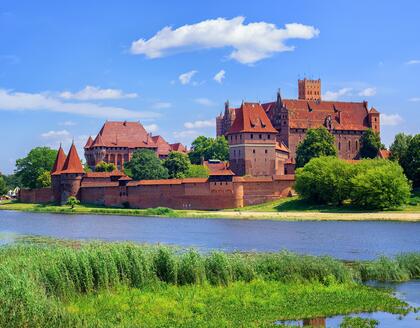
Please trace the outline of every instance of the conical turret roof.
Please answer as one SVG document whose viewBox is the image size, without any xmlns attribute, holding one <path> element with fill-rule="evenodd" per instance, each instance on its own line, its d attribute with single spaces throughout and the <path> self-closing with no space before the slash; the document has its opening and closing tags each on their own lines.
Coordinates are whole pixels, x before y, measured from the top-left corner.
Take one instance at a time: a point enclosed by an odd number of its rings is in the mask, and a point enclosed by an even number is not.
<svg viewBox="0 0 420 328">
<path fill-rule="evenodd" d="M 85 146 L 84 147 L 85 149 L 89 149 L 92 145 L 94 141 L 93 140 L 91 136 L 90 135 L 87 141 Z"/>
<path fill-rule="evenodd" d="M 73 173 L 75 174 L 84 173 L 84 170 L 82 165 L 74 143 L 73 143 L 70 149 L 67 157 L 63 166 L 61 173 Z"/>
<path fill-rule="evenodd" d="M 57 156 L 51 172 L 51 175 L 55 175 L 60 174 L 63 168 L 64 164 L 66 160 L 66 156 L 62 148 L 61 143 L 60 146 L 58 150 Z"/>
<path fill-rule="evenodd" d="M 100 132 L 95 139 L 92 145 L 94 147 L 104 147 L 105 145 L 103 141 Z"/>
</svg>

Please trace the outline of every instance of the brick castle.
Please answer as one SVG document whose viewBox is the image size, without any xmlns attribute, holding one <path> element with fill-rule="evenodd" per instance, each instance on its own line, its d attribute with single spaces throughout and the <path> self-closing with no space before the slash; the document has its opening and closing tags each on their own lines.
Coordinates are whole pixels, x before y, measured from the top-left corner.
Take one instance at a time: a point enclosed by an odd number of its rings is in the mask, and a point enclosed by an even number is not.
<svg viewBox="0 0 420 328">
<path fill-rule="evenodd" d="M 291 194 L 294 181 L 294 163 L 297 144 L 303 139 L 308 129 L 325 126 L 334 136 L 340 158 L 351 160 L 358 158 L 361 136 L 366 129 L 371 128 L 375 131 L 380 132 L 379 112 L 373 108 L 368 109 L 367 102 L 321 101 L 321 80 L 299 80 L 299 99 L 293 100 L 283 99 L 278 91 L 276 101 L 262 104 L 258 103 L 243 102 L 239 108 L 230 108 L 227 101 L 224 114 L 216 118 L 217 134 L 226 136 L 229 146 L 229 163 L 215 163 L 211 161 L 205 163 L 210 169 L 209 178 L 199 178 L 134 181 L 123 173 L 124 163 L 130 161 L 133 152 L 137 149 L 145 148 L 153 150 L 159 158 L 164 158 L 172 151 L 188 152 L 182 144 L 168 144 L 163 137 L 149 135 L 139 122 L 106 122 L 95 139 L 89 138 L 84 148 L 87 164 L 92 168 L 101 161 L 115 164 L 118 169 L 113 172 L 85 172 L 73 143 L 67 156 L 60 147 L 51 175 L 52 179 L 52 188 L 21 190 L 21 200 L 25 202 L 48 202 L 65 203 L 70 196 L 75 196 L 83 203 L 121 207 L 143 208 L 163 206 L 179 209 L 213 209 L 234 208 L 271 201 Z"/>
</svg>

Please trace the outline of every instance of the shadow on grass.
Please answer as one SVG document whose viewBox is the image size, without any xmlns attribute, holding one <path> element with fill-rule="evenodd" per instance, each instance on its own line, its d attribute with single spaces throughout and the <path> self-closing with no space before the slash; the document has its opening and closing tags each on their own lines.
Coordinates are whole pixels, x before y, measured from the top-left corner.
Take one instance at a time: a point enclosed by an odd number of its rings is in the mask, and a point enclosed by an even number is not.
<svg viewBox="0 0 420 328">
<path fill-rule="evenodd" d="M 347 204 L 342 206 L 330 205 L 324 205 L 313 203 L 303 199 L 297 198 L 295 199 L 291 199 L 283 202 L 273 207 L 276 211 L 280 212 L 301 211 L 316 211 L 328 213 L 341 213 L 352 212 L 356 213 L 365 212 L 367 211 Z"/>
</svg>

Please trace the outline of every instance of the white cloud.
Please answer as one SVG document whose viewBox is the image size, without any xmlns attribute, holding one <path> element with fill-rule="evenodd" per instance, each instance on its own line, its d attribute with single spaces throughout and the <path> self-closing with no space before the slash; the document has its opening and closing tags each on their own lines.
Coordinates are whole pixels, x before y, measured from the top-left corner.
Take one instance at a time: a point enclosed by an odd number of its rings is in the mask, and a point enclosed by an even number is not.
<svg viewBox="0 0 420 328">
<path fill-rule="evenodd" d="M 62 138 L 69 137 L 70 135 L 70 133 L 66 130 L 61 130 L 57 131 L 51 130 L 47 132 L 41 134 L 41 137 L 50 139 L 51 138 Z"/>
<path fill-rule="evenodd" d="M 381 114 L 380 116 L 381 120 L 381 124 L 385 126 L 395 126 L 400 124 L 404 121 L 402 117 L 398 114 Z"/>
<path fill-rule="evenodd" d="M 412 59 L 414 60 L 410 60 L 405 63 L 408 65 L 413 65 L 420 64 L 420 60 L 418 59 Z"/>
<path fill-rule="evenodd" d="M 193 100 L 195 101 L 195 102 L 201 105 L 206 106 L 214 106 L 215 104 L 214 102 L 207 98 L 197 98 Z"/>
<path fill-rule="evenodd" d="M 213 119 L 209 119 L 211 120 L 199 120 L 192 122 L 186 122 L 184 123 L 184 127 L 188 129 L 194 129 L 211 127 L 215 127 L 215 120 Z"/>
<path fill-rule="evenodd" d="M 153 108 L 160 109 L 164 109 L 173 107 L 171 106 L 173 105 L 169 102 L 157 102 L 153 104 Z"/>
<path fill-rule="evenodd" d="M 76 123 L 72 121 L 66 121 L 59 123 L 59 125 L 66 126 L 72 126 L 76 125 Z"/>
<path fill-rule="evenodd" d="M 156 132 L 158 129 L 159 128 L 157 124 L 152 124 L 148 125 L 144 125 L 144 128 L 147 130 L 145 131 L 152 132 Z"/>
<path fill-rule="evenodd" d="M 9 90 L 0 89 L 0 110 L 15 111 L 46 111 L 72 114 L 110 119 L 134 119 L 155 118 L 159 116 L 159 114 L 152 112 L 142 112 L 134 111 L 118 107 L 104 106 L 92 103 L 82 102 L 78 103 L 66 102 L 45 93 L 35 93 L 13 92 Z"/>
<path fill-rule="evenodd" d="M 220 70 L 218 73 L 217 72 L 213 78 L 215 81 L 221 84 L 225 78 L 225 73 L 227 73 L 223 70 Z"/>
<path fill-rule="evenodd" d="M 376 88 L 369 87 L 367 88 L 366 88 L 362 90 L 358 93 L 359 96 L 368 97 L 374 96 L 376 93 Z"/>
<path fill-rule="evenodd" d="M 412 97 L 414 98 L 410 98 L 409 101 L 412 102 L 420 102 L 420 97 Z"/>
<path fill-rule="evenodd" d="M 350 88 L 342 88 L 337 91 L 333 92 L 334 91 L 327 91 L 323 96 L 322 94 L 322 99 L 328 101 L 333 101 L 337 100 L 342 97 L 351 95 L 352 89 Z"/>
<path fill-rule="evenodd" d="M 79 91 L 74 93 L 67 91 L 60 93 L 60 97 L 65 99 L 88 100 L 101 100 L 114 99 L 131 98 L 135 98 L 139 96 L 135 93 L 125 93 L 121 90 L 117 89 L 102 89 L 98 87 L 88 85 L 83 89 Z"/>
<path fill-rule="evenodd" d="M 260 22 L 244 24 L 245 17 L 240 16 L 230 19 L 220 18 L 207 20 L 194 24 L 182 26 L 174 30 L 168 26 L 157 32 L 154 36 L 147 40 L 141 38 L 131 43 L 131 54 L 142 54 L 150 58 L 158 58 L 176 52 L 182 52 L 200 49 L 204 49 L 230 47 L 234 49 L 228 57 L 244 64 L 251 64 L 268 57 L 278 52 L 293 51 L 295 47 L 284 44 L 289 39 L 310 39 L 319 35 L 319 30 L 314 27 L 297 23 L 286 24 L 284 28 L 277 28 L 275 24 L 264 22 Z"/>
<path fill-rule="evenodd" d="M 185 85 L 190 83 L 192 78 L 197 72 L 196 70 L 192 70 L 188 72 L 182 74 L 178 77 L 181 84 Z"/>
<path fill-rule="evenodd" d="M 183 139 L 188 138 L 188 139 L 196 137 L 200 135 L 200 132 L 195 130 L 184 130 L 182 131 L 174 131 L 173 134 L 176 139 Z"/>
</svg>

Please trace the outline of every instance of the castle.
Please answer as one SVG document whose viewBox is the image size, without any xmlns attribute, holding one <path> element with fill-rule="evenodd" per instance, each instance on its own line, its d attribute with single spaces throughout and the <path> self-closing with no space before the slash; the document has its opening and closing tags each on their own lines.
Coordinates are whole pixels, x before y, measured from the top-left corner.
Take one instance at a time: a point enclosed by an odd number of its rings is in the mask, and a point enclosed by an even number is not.
<svg viewBox="0 0 420 328">
<path fill-rule="evenodd" d="M 350 160 L 359 159 L 360 140 L 364 131 L 370 128 L 376 132 L 380 132 L 380 113 L 373 107 L 369 109 L 367 101 L 357 102 L 325 101 L 321 100 L 321 80 L 312 80 L 304 79 L 298 81 L 298 99 L 282 99 L 280 91 L 277 91 L 277 101 L 254 105 L 262 108 L 275 130 L 274 136 L 279 145 L 286 147 L 289 152 L 289 158 L 285 166 L 293 169 L 296 156 L 296 149 L 299 142 L 303 140 L 308 129 L 324 126 L 334 135 L 339 158 Z M 216 118 L 216 134 L 219 136 L 223 135 L 229 138 L 237 118 L 243 111 L 244 104 L 239 108 L 230 108 L 228 100 L 225 104 L 225 111 Z"/>
</svg>

